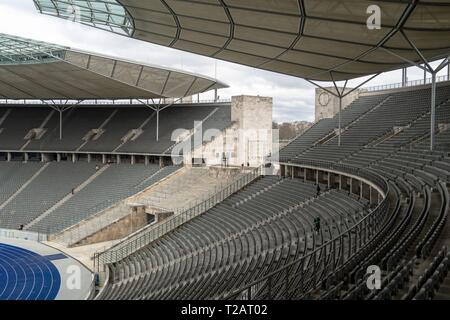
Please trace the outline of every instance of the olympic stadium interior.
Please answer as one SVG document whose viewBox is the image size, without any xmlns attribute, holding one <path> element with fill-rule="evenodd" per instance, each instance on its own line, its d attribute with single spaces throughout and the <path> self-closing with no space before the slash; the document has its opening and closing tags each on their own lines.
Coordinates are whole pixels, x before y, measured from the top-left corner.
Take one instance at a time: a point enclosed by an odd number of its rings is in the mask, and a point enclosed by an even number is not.
<svg viewBox="0 0 450 320">
<path fill-rule="evenodd" d="M 334 1 L 330 0 L 246 1 L 156 1 L 139 2 L 128 0 L 32 0 L 38 12 L 57 18 L 72 20 L 74 12 L 81 15 L 76 22 L 146 42 L 303 79 L 315 86 L 315 123 L 280 150 L 272 127 L 274 102 L 271 97 L 243 95 L 220 101 L 217 93 L 229 85 L 210 77 L 0 33 L 0 300 L 40 299 L 143 300 L 450 300 L 450 224 L 448 220 L 450 188 L 450 4 L 434 1 Z M 86 275 L 82 288 L 71 296 L 62 286 L 66 259 L 79 263 Z M 402 82 L 369 88 L 368 83 L 379 75 L 392 70 L 402 71 Z M 367 28 L 367 8 L 375 3 L 382 13 L 382 28 Z M 366 272 L 375 265 L 381 271 L 379 287 L 369 287 Z M 416 67 L 425 73 L 420 81 L 408 81 L 408 67 Z M 215 97 L 210 101 L 200 100 L 199 95 L 211 91 Z M 259 133 L 248 138 L 240 135 L 246 130 Z M 46 289 L 36 294 L 36 287 L 47 281 Z M 27 268 L 27 258 L 38 262 Z M 359 84 L 350 86 L 348 82 L 357 79 Z M 22 257 L 24 265 L 13 257 Z"/>
</svg>

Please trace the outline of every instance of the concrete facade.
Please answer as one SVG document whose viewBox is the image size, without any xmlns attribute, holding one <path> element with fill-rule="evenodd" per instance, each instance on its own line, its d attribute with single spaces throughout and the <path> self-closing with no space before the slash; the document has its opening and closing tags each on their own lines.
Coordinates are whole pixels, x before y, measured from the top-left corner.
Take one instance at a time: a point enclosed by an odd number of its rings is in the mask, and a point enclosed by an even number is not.
<svg viewBox="0 0 450 320">
<path fill-rule="evenodd" d="M 273 99 L 269 97 L 251 96 L 236 96 L 232 98 L 231 113 L 232 126 L 221 132 L 204 132 L 205 141 L 210 141 L 197 148 L 193 152 L 184 154 L 184 164 L 192 164 L 192 159 L 202 159 L 207 166 L 222 165 L 237 166 L 245 165 L 258 166 L 264 163 L 266 157 L 274 153 L 274 149 L 279 145 L 276 143 L 277 137 L 272 128 L 273 114 Z"/>
<path fill-rule="evenodd" d="M 338 114 L 339 110 L 339 98 L 320 88 L 316 88 L 315 95 L 315 122 L 325 118 L 331 118 Z M 353 101 L 360 97 L 361 90 L 355 90 L 347 96 L 342 99 L 342 110 L 349 106 Z M 336 92 L 334 86 L 329 88 L 325 88 L 332 92 Z M 347 92 L 353 89 L 347 88 L 346 91 Z M 340 87 L 339 90 L 343 90 Z"/>
<path fill-rule="evenodd" d="M 138 230 L 144 227 L 149 223 L 149 219 L 145 206 L 132 206 L 130 214 L 116 221 L 104 228 L 90 235 L 86 238 L 75 244 L 73 246 L 88 245 L 108 241 L 121 239 Z"/>
</svg>

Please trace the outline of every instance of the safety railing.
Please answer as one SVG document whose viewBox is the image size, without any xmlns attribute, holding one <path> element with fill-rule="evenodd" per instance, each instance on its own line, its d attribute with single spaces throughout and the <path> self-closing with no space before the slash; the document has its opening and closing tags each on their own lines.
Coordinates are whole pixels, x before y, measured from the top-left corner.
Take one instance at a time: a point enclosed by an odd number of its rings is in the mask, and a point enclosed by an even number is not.
<svg viewBox="0 0 450 320">
<path fill-rule="evenodd" d="M 103 105 L 142 105 L 144 101 L 147 104 L 152 105 L 155 103 L 151 100 L 139 100 L 135 99 L 117 100 L 94 100 L 85 100 L 81 101 L 73 100 L 52 100 L 51 104 L 62 105 L 69 105 L 73 104 L 80 105 L 92 105 L 96 106 Z M 231 99 L 220 99 L 216 100 L 212 99 L 206 99 L 204 100 L 194 100 L 190 101 L 186 100 L 168 100 L 159 102 L 162 104 L 188 105 L 193 104 L 222 104 L 231 103 Z M 42 100 L 26 99 L 15 100 L 11 99 L 0 99 L 0 105 L 48 105 L 48 103 Z"/>
<path fill-rule="evenodd" d="M 430 78 L 415 80 L 409 81 L 405 83 L 395 83 L 389 84 L 370 87 L 365 88 L 361 89 L 370 92 L 382 91 L 386 90 L 403 88 L 410 87 L 425 85 L 430 84 L 432 83 L 432 79 L 430 76 Z M 436 82 L 440 82 L 449 81 L 449 77 L 446 75 L 442 76 L 440 76 L 436 77 Z"/>
<path fill-rule="evenodd" d="M 295 164 L 307 166 L 318 167 L 318 168 L 331 170 L 340 171 L 344 173 L 353 175 L 371 182 L 378 186 L 382 190 L 388 190 L 388 184 L 386 180 L 382 177 L 375 173 L 369 169 L 364 168 L 360 168 L 348 165 L 335 163 L 326 161 L 301 159 L 294 159 L 289 162 Z"/>
<path fill-rule="evenodd" d="M 94 254 L 94 261 L 95 269 L 100 273 L 105 271 L 104 266 L 107 264 L 117 262 L 125 258 L 183 224 L 208 210 L 263 175 L 264 167 L 259 167 L 252 170 L 248 173 L 236 179 L 227 185 L 221 190 L 210 197 L 179 213 L 177 213 L 161 223 L 150 225 L 129 236 L 122 241 L 105 251 Z"/>
<path fill-rule="evenodd" d="M 47 234 L 43 233 L 27 231 L 8 229 L 1 229 L 0 227 L 0 238 L 13 239 L 17 239 L 34 241 L 38 242 L 47 241 Z"/>
<path fill-rule="evenodd" d="M 339 171 L 345 174 L 357 175 L 362 178 L 367 179 L 378 186 L 386 195 L 376 208 L 358 222 L 348 229 L 333 237 L 309 253 L 297 259 L 253 282 L 245 285 L 223 297 L 227 299 L 249 300 L 256 299 L 289 299 L 301 297 L 312 290 L 319 287 L 323 281 L 334 274 L 343 267 L 346 262 L 356 255 L 358 251 L 372 239 L 383 226 L 382 222 L 386 216 L 389 206 L 388 200 L 389 186 L 385 179 L 373 172 L 346 165 L 334 164 L 323 161 L 316 161 L 300 160 L 295 163 Z"/>
</svg>

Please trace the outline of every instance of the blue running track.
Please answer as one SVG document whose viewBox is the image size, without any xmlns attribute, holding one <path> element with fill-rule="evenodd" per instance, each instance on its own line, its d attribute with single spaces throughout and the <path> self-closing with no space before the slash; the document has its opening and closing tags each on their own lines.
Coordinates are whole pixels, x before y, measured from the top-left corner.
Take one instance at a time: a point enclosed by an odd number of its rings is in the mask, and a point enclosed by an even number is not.
<svg viewBox="0 0 450 320">
<path fill-rule="evenodd" d="M 0 243 L 0 300 L 54 300 L 58 294 L 61 284 L 61 276 L 49 257 L 42 256 L 34 252 L 18 247 Z"/>
</svg>

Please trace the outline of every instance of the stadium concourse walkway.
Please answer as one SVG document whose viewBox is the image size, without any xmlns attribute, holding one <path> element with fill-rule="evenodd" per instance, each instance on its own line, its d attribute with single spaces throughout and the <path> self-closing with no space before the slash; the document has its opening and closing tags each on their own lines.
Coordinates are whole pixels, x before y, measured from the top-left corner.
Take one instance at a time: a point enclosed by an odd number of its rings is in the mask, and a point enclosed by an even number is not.
<svg viewBox="0 0 450 320">
<path fill-rule="evenodd" d="M 25 240 L 0 238 L 0 300 L 77 300 L 86 299 L 90 296 L 93 280 L 93 275 L 83 264 L 53 248 L 37 242 Z"/>
</svg>

